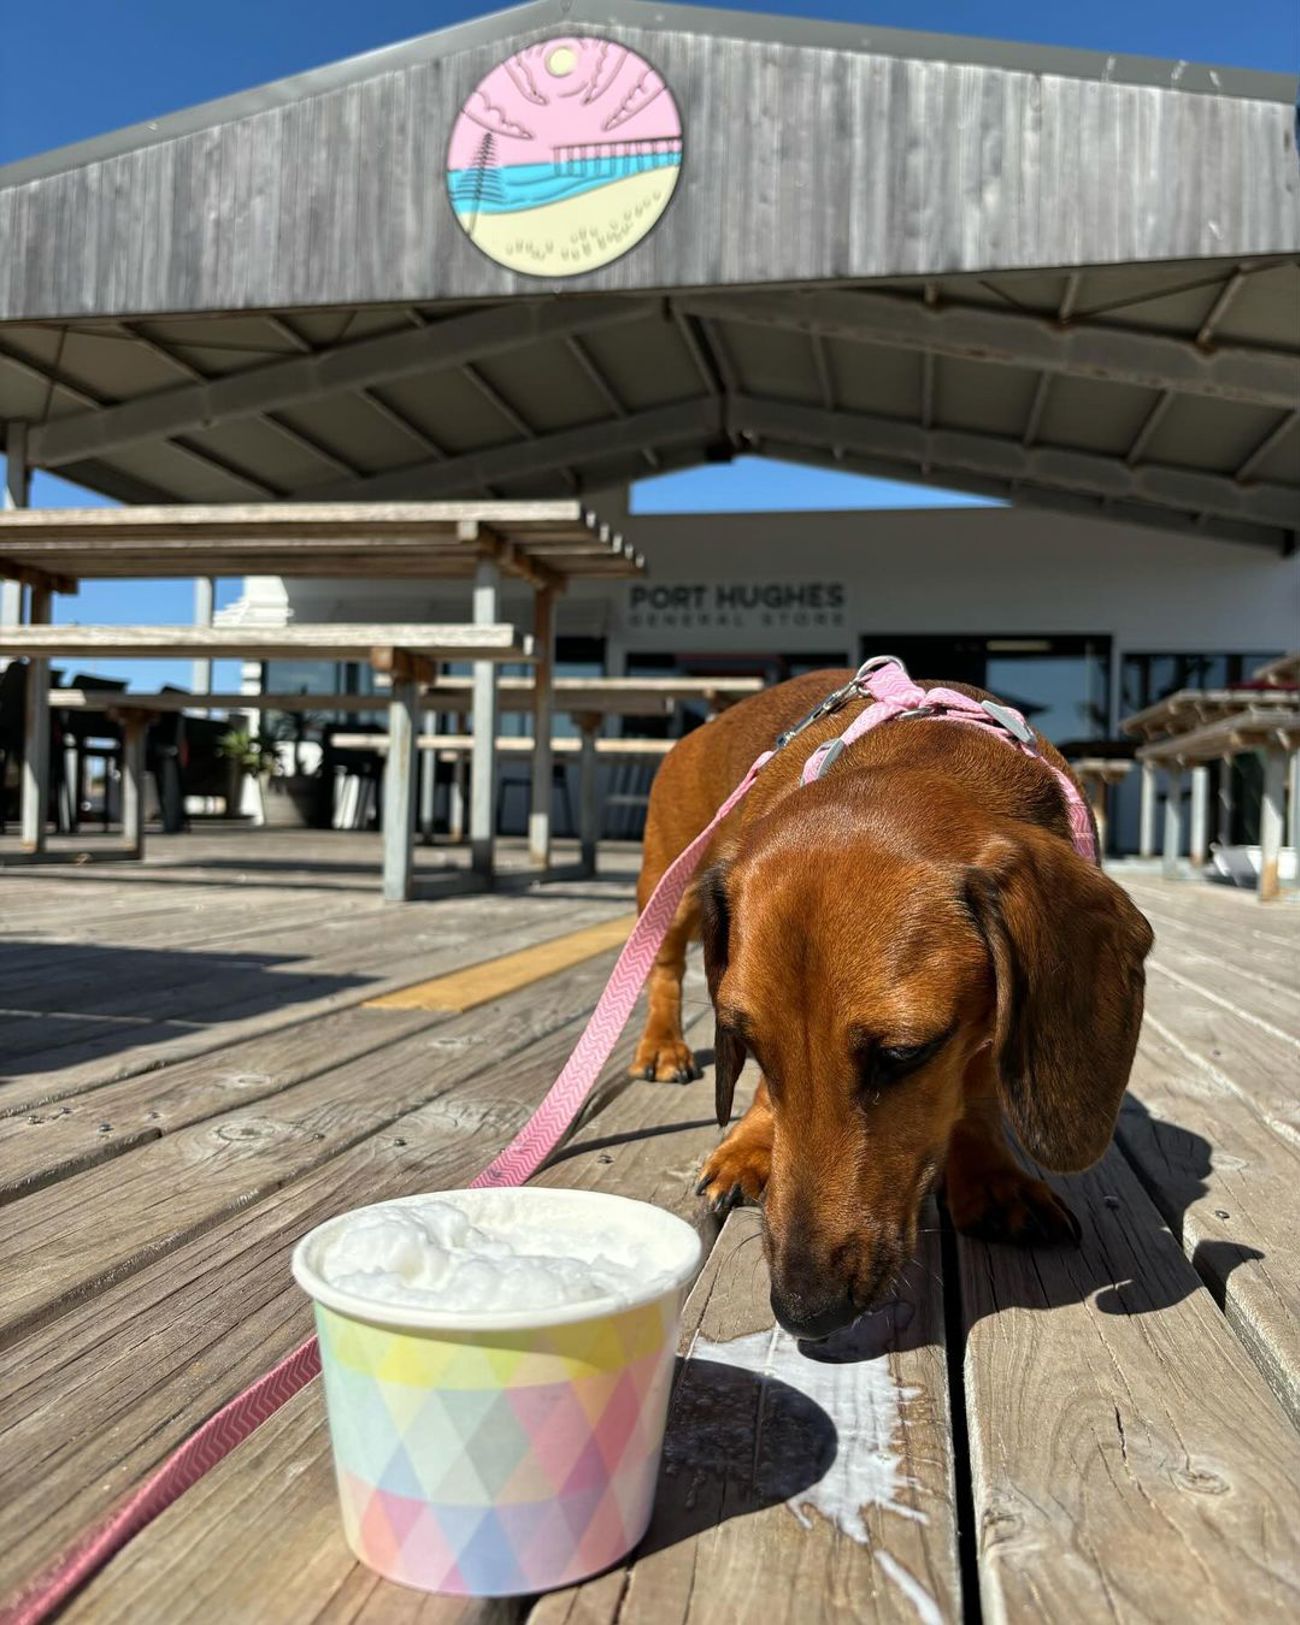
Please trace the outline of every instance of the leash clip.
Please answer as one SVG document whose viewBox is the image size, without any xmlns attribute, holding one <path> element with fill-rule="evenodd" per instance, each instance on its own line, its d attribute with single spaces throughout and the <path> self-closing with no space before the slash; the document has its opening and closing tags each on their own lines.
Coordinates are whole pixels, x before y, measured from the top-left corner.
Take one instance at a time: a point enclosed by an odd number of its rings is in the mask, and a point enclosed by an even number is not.
<svg viewBox="0 0 1300 1625">
<path fill-rule="evenodd" d="M 860 692 L 857 675 L 849 682 L 829 695 L 793 726 L 777 737 L 773 749 L 777 751 L 781 750 L 806 729 L 823 718 L 840 710 Z"/>
</svg>

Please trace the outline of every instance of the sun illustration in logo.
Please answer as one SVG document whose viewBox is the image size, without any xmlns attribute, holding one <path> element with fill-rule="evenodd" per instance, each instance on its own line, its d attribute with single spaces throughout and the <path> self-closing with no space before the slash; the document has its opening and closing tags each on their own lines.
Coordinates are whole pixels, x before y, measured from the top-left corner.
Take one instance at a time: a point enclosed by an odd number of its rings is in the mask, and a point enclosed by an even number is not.
<svg viewBox="0 0 1300 1625">
<path fill-rule="evenodd" d="M 489 72 L 466 100 L 453 128 L 447 159 L 447 193 L 459 224 L 476 247 L 505 268 L 545 277 L 577 276 L 612 262 L 640 242 L 663 213 L 677 184 L 682 160 L 682 126 L 675 100 L 659 73 L 638 54 L 609 40 L 581 36 L 551 38 L 523 49 Z"/>
</svg>

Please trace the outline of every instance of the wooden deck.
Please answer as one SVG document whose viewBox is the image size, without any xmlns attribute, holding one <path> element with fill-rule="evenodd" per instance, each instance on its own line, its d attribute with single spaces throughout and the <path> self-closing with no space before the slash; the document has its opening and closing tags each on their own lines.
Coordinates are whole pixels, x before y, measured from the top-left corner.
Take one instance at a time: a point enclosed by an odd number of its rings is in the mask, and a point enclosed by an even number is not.
<svg viewBox="0 0 1300 1625">
<path fill-rule="evenodd" d="M 1064 1184 L 1085 1231 L 1079 1251 L 1024 1253 L 954 1237 L 936 1215 L 897 1301 L 841 1339 L 831 1360 L 806 1360 L 773 1328 L 753 1211 L 735 1212 L 718 1236 L 692 1195 L 697 1162 L 714 1141 L 712 1076 L 685 1087 L 623 1081 L 628 1037 L 582 1129 L 541 1180 L 652 1198 L 697 1221 L 713 1248 L 689 1304 L 658 1509 L 649 1536 L 629 1567 L 535 1603 L 469 1604 L 402 1591 L 355 1564 L 341 1536 L 319 1388 L 313 1383 L 117 1557 L 64 1611 L 68 1620 L 253 1625 L 438 1622 L 628 1625 L 718 1621 L 1289 1620 L 1300 1616 L 1300 1271 L 1300 907 L 1261 913 L 1249 896 L 1132 871 L 1123 876 L 1157 929 L 1144 1038 L 1115 1144 L 1096 1170 Z M 455 896 L 394 912 L 373 893 L 373 840 L 263 832 L 160 839 L 140 869 L 44 867 L 0 872 L 0 1385 L 0 1597 L 29 1578 L 217 1408 L 310 1332 L 310 1310 L 287 1273 L 289 1245 L 317 1221 L 348 1206 L 468 1180 L 523 1122 L 565 1058 L 606 976 L 631 901 L 635 853 L 613 853 L 600 880 Z M 686 992 L 694 1042 L 712 1042 L 702 977 L 693 969 Z M 449 999 L 383 996 L 473 967 Z"/>
</svg>

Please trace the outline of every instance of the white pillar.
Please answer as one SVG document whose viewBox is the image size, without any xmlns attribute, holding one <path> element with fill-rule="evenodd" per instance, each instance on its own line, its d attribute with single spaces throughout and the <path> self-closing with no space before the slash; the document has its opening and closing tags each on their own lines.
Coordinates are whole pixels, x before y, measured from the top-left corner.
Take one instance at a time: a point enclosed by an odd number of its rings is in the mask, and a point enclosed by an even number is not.
<svg viewBox="0 0 1300 1625">
<path fill-rule="evenodd" d="M 471 861 L 474 871 L 488 879 L 494 874 L 497 705 L 497 665 L 492 661 L 480 661 L 473 663 L 472 688 L 472 754 L 470 796 L 470 825 Z M 500 570 L 494 559 L 485 555 L 477 563 L 473 592 L 473 620 L 476 625 L 495 624 L 499 618 Z"/>
<path fill-rule="evenodd" d="M 1294 884 L 1300 888 L 1300 744 L 1293 742 L 1290 750 L 1289 761 L 1288 829 L 1287 843 L 1293 850 L 1295 867 Z"/>
<path fill-rule="evenodd" d="M 1229 846 L 1232 840 L 1233 796 L 1233 779 L 1234 757 L 1225 755 L 1219 762 L 1218 779 L 1218 840 L 1221 846 Z"/>
<path fill-rule="evenodd" d="M 421 750 L 419 754 L 419 819 L 422 842 L 426 845 L 433 845 L 436 801 L 436 771 L 437 753 L 433 750 Z M 422 731 L 429 736 L 437 732 L 435 713 L 425 712 L 422 721 Z"/>
<path fill-rule="evenodd" d="M 1279 889 L 1279 858 L 1284 822 L 1284 802 L 1287 773 L 1287 757 L 1281 750 L 1266 750 L 1263 754 L 1263 786 L 1260 823 L 1261 860 L 1258 894 L 1260 902 L 1276 899 Z"/>
<path fill-rule="evenodd" d="M 6 476 L 3 503 L 5 509 L 26 508 L 29 504 L 30 480 L 26 454 L 27 436 L 27 423 L 9 422 L 6 428 Z M 0 625 L 15 626 L 22 623 L 22 582 L 7 580 L 0 581 Z M 0 671 L 9 663 L 7 657 L 0 657 Z"/>
<path fill-rule="evenodd" d="M 553 793 L 552 739 L 554 715 L 555 595 L 552 587 L 537 587 L 534 594 L 534 638 L 536 661 L 534 677 L 532 778 L 529 824 L 529 855 L 532 866 L 544 868 L 549 865 L 551 854 L 551 808 Z"/>
<path fill-rule="evenodd" d="M 214 578 L 198 577 L 194 584 L 194 626 L 199 627 L 210 627 L 213 623 L 215 588 Z M 193 662 L 191 688 L 194 694 L 206 694 L 212 691 L 213 662 L 209 659 L 198 659 Z"/>
<path fill-rule="evenodd" d="M 1155 850 L 1156 796 L 1157 770 L 1155 763 L 1143 761 L 1140 766 L 1139 856 L 1151 857 Z"/>
<path fill-rule="evenodd" d="M 1163 872 L 1166 878 L 1178 878 L 1178 862 L 1182 841 L 1181 825 L 1182 771 L 1172 764 L 1166 771 L 1166 799 L 1164 823 Z"/>
<path fill-rule="evenodd" d="M 1191 791 L 1189 856 L 1192 866 L 1198 868 L 1203 867 L 1207 857 L 1209 802 L 1209 767 L 1203 763 L 1191 768 Z"/>
<path fill-rule="evenodd" d="M 468 796 L 468 762 L 465 756 L 458 752 L 455 757 L 449 789 L 448 818 L 448 839 L 454 844 L 462 843 L 465 836 L 465 826 Z M 462 712 L 455 715 L 455 733 L 464 734 L 468 727 L 467 718 Z"/>
<path fill-rule="evenodd" d="M 600 715 L 585 714 L 575 718 L 581 730 L 579 801 L 580 862 L 583 872 L 589 876 L 596 873 L 600 820 L 598 789 L 598 759 L 596 745 L 601 723 Z"/>
<path fill-rule="evenodd" d="M 27 668 L 22 787 L 21 838 L 23 851 L 38 853 L 45 851 L 48 808 L 50 723 L 49 690 L 49 662 L 47 658 L 29 658 Z M 31 586 L 29 601 L 29 621 L 33 626 L 49 624 L 51 595 L 47 587 Z"/>
<path fill-rule="evenodd" d="M 409 676 L 393 677 L 389 709 L 388 753 L 384 771 L 382 837 L 383 841 L 383 895 L 386 901 L 407 901 L 411 895 L 414 839 L 414 800 L 417 765 L 417 724 L 418 686 Z"/>
<path fill-rule="evenodd" d="M 147 719 L 139 713 L 127 713 L 123 721 L 122 787 L 122 822 L 126 847 L 137 857 L 143 857 L 144 841 L 145 744 Z"/>
</svg>

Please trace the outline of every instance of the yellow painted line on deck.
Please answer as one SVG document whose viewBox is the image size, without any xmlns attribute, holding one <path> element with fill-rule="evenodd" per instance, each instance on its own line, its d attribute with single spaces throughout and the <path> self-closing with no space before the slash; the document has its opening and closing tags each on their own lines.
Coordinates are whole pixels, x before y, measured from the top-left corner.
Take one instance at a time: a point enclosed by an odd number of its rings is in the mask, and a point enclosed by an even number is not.
<svg viewBox="0 0 1300 1625">
<path fill-rule="evenodd" d="M 637 916 L 629 915 L 600 923 L 510 954 L 367 1001 L 365 1007 L 374 1009 L 434 1011 L 460 1013 L 492 1001 L 559 972 L 574 967 L 599 954 L 624 945 Z"/>
</svg>

